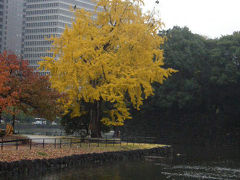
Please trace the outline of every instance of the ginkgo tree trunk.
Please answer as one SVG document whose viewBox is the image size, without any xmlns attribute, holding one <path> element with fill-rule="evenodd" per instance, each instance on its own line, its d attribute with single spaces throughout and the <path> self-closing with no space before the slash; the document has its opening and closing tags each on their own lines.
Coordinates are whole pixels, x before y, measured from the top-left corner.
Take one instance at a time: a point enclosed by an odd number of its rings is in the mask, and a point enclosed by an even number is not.
<svg viewBox="0 0 240 180">
<path fill-rule="evenodd" d="M 50 79 L 53 87 L 61 93 L 67 94 L 68 98 L 61 100 L 67 113 L 71 108 L 72 112 L 72 116 L 80 116 L 89 112 L 90 128 L 93 137 L 100 137 L 100 123 L 111 126 L 119 126 L 124 125 L 124 120 L 131 118 L 128 107 L 129 101 L 135 109 L 139 109 L 142 104 L 144 99 L 153 94 L 152 83 L 156 82 L 161 83 L 172 73 L 176 70 L 163 68 L 163 51 L 159 48 L 164 42 L 164 38 L 157 35 L 162 25 L 160 20 L 154 18 L 153 14 L 143 14 L 140 7 L 144 4 L 142 0 L 96 0 L 96 12 L 90 12 L 80 9 L 75 9 L 75 19 L 71 27 L 67 27 L 61 36 L 53 38 L 53 47 L 51 51 L 54 53 L 54 57 L 47 57 L 40 64 L 42 69 L 50 71 Z M 90 108 L 87 110 L 81 107 L 80 100 L 88 104 Z"/>
</svg>

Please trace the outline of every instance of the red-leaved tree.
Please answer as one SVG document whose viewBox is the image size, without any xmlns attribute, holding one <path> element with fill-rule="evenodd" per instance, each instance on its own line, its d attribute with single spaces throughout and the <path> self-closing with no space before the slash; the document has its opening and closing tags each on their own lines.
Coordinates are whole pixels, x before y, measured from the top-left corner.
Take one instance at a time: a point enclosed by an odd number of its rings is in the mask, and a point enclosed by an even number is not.
<svg viewBox="0 0 240 180">
<path fill-rule="evenodd" d="M 39 116 L 43 117 L 49 120 L 54 120 L 60 111 L 60 107 L 57 100 L 61 96 L 58 92 L 50 88 L 50 83 L 47 76 L 41 76 L 37 73 L 34 73 L 32 69 L 28 66 L 27 61 L 19 59 L 16 55 L 12 54 L 8 54 L 5 52 L 2 54 L 0 54 L 0 116 L 3 111 L 7 111 L 13 115 L 13 119 L 12 124 L 14 128 L 15 122 L 15 116 L 20 110 L 28 114 Z"/>
</svg>

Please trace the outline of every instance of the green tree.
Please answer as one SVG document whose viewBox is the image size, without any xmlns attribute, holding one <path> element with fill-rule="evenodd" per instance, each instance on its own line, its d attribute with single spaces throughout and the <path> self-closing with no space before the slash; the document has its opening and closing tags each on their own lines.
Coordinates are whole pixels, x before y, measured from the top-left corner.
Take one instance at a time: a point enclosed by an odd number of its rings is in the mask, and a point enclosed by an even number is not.
<svg viewBox="0 0 240 180">
<path fill-rule="evenodd" d="M 191 33 L 188 28 L 173 27 L 175 28 L 161 32 L 161 36 L 165 35 L 168 39 L 164 45 L 165 66 L 174 68 L 180 70 L 177 74 L 167 79 L 162 86 L 154 85 L 155 95 L 146 100 L 140 113 L 135 111 L 133 113 L 133 120 L 126 123 L 125 131 L 131 132 L 135 130 L 139 133 L 151 134 L 152 136 L 166 137 L 174 143 L 181 139 L 185 144 L 188 139 L 193 143 L 206 143 L 211 140 L 212 143 L 220 142 L 228 138 L 226 135 L 239 137 L 240 123 L 238 119 L 240 111 L 240 91 L 239 82 L 240 78 L 239 69 L 239 49 L 240 37 L 238 32 L 228 36 L 224 36 L 218 39 L 207 39 L 199 35 Z"/>
</svg>

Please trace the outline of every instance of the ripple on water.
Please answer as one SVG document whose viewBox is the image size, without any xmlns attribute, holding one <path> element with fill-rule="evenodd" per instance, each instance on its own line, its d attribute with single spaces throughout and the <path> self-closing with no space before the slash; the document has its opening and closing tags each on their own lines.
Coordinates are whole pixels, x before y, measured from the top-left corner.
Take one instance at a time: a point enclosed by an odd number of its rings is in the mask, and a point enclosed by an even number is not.
<svg viewBox="0 0 240 180">
<path fill-rule="evenodd" d="M 208 179 L 223 180 L 227 179 L 231 180 L 231 179 L 235 180 L 240 179 L 240 169 L 229 168 L 225 167 L 220 167 L 202 166 L 198 166 L 182 165 L 178 165 L 170 168 L 163 168 L 162 174 L 166 176 L 168 178 L 173 178 L 182 177 L 192 179 Z"/>
</svg>

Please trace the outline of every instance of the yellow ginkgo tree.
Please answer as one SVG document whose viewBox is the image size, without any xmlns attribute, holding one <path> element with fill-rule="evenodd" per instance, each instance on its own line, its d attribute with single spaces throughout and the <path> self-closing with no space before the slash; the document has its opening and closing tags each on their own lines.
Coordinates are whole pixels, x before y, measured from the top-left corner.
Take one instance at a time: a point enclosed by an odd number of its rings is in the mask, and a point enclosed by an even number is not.
<svg viewBox="0 0 240 180">
<path fill-rule="evenodd" d="M 75 19 L 71 28 L 66 27 L 64 33 L 59 37 L 52 38 L 53 42 L 53 47 L 51 51 L 54 53 L 54 57 L 46 57 L 45 61 L 41 62 L 41 68 L 50 71 L 50 79 L 53 87 L 61 93 L 67 94 L 67 98 L 61 100 L 67 113 L 71 111 L 73 117 L 88 114 L 90 125 L 89 125 L 92 137 L 100 137 L 100 123 L 107 125 L 120 126 L 124 124 L 124 120 L 131 118 L 128 108 L 130 104 L 138 110 L 142 104 L 144 99 L 153 94 L 152 82 L 162 83 L 171 73 L 176 72 L 172 69 L 167 69 L 163 68 L 163 51 L 159 48 L 164 42 L 164 40 L 158 33 L 162 25 L 161 21 L 154 19 L 153 15 L 142 13 L 141 7 L 143 4 L 143 0 L 95 0 L 96 6 L 95 12 L 89 12 L 83 9 L 79 9 L 75 10 Z"/>
</svg>

